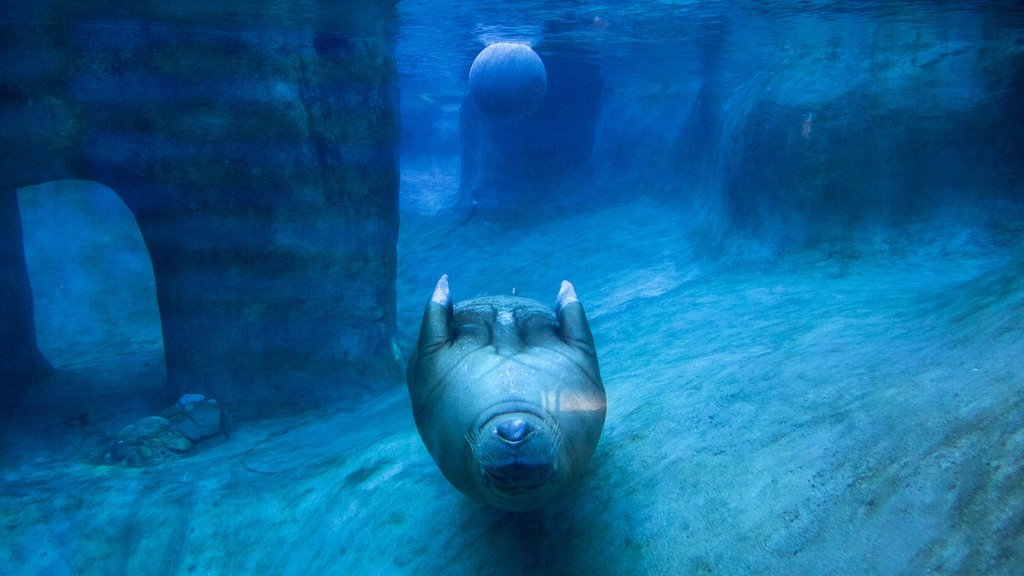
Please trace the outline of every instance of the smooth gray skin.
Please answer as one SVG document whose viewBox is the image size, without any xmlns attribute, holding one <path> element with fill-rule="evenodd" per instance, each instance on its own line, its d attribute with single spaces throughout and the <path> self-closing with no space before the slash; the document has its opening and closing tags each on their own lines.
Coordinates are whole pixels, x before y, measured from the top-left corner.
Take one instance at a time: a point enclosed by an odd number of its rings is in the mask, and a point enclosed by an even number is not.
<svg viewBox="0 0 1024 576">
<path fill-rule="evenodd" d="M 593 338 L 583 309 L 570 282 L 563 282 L 554 310 L 536 301 L 514 296 L 483 297 L 452 304 L 447 276 L 441 277 L 425 310 L 418 345 L 410 357 L 407 378 L 415 421 L 426 447 L 449 482 L 468 496 L 506 510 L 525 510 L 541 506 L 574 480 L 589 460 L 599 440 L 606 413 L 606 397 L 597 362 Z"/>
</svg>

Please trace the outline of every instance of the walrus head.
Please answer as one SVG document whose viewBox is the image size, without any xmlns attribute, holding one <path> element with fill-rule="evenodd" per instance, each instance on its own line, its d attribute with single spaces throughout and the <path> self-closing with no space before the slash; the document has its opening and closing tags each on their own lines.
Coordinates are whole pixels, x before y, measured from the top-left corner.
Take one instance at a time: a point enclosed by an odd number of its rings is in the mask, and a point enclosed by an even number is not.
<svg viewBox="0 0 1024 576">
<path fill-rule="evenodd" d="M 530 299 L 513 296 L 480 297 L 453 304 L 446 275 L 441 277 L 425 310 L 419 340 L 409 359 L 408 385 L 417 427 L 426 447 L 446 478 L 459 490 L 476 499 L 506 510 L 523 510 L 539 507 L 571 483 L 587 463 L 600 437 L 605 415 L 605 394 L 598 368 L 593 340 L 583 308 L 570 282 L 563 282 L 554 309 Z"/>
</svg>

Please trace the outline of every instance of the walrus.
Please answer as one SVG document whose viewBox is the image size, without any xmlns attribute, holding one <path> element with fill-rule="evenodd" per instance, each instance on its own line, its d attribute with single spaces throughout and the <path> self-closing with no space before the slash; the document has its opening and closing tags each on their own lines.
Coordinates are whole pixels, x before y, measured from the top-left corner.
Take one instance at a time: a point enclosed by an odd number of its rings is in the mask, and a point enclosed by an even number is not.
<svg viewBox="0 0 1024 576">
<path fill-rule="evenodd" d="M 553 309 L 535 300 L 512 295 L 480 297 L 452 304 L 447 274 L 439 279 L 423 316 L 418 342 L 409 359 L 407 380 L 416 426 L 427 449 L 448 481 L 467 496 L 505 510 L 520 511 L 540 507 L 577 479 L 598 444 L 606 413 L 606 397 L 598 366 L 593 338 L 585 313 L 572 284 L 563 280 Z"/>
</svg>

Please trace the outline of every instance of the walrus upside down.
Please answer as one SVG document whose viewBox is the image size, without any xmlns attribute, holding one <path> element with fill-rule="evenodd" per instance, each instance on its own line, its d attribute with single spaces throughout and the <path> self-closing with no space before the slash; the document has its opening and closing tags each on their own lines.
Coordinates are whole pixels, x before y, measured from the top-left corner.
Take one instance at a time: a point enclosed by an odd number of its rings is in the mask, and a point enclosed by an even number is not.
<svg viewBox="0 0 1024 576">
<path fill-rule="evenodd" d="M 440 277 L 424 313 L 418 344 L 410 357 L 407 379 L 416 424 L 428 451 L 451 484 L 473 498 L 506 510 L 525 510 L 541 506 L 571 483 L 587 464 L 600 438 L 606 411 L 606 398 L 589 324 L 571 283 L 563 280 L 554 310 L 534 300 L 515 296 L 493 296 L 470 299 L 453 305 L 447 275 Z"/>
</svg>

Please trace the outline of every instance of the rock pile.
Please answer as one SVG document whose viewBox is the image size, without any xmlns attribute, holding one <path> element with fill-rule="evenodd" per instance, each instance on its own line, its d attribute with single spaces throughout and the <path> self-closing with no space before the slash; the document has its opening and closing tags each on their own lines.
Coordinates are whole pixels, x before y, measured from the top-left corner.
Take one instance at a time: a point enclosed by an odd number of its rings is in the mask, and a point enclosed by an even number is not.
<svg viewBox="0 0 1024 576">
<path fill-rule="evenodd" d="M 184 394 L 175 405 L 166 409 L 158 416 L 147 416 L 122 429 L 104 455 L 103 461 L 107 464 L 140 467 L 155 466 L 184 456 L 193 452 L 197 443 L 222 433 L 224 420 L 223 412 L 217 401 L 200 394 Z"/>
</svg>

